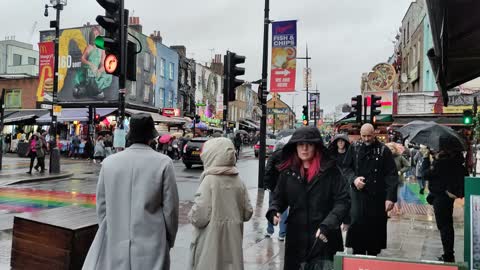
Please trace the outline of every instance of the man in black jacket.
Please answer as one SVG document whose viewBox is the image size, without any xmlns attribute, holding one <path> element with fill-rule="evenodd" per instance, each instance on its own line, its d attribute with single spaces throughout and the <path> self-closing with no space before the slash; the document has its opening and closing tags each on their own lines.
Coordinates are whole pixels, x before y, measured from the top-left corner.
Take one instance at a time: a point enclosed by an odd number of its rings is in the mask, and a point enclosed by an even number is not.
<svg viewBox="0 0 480 270">
<path fill-rule="evenodd" d="M 344 176 L 351 187 L 351 223 L 347 233 L 346 246 L 353 248 L 353 254 L 371 255 L 375 256 L 379 254 L 381 250 L 386 248 L 387 238 L 387 214 L 393 207 L 397 199 L 397 194 L 398 174 L 391 151 L 382 143 L 377 140 L 374 135 L 374 127 L 370 124 L 364 124 L 361 129 L 361 140 L 353 144 L 349 149 L 345 158 L 343 172 Z"/>
<path fill-rule="evenodd" d="M 265 189 L 270 190 L 269 197 L 269 206 L 271 205 L 274 197 L 273 192 L 277 185 L 277 180 L 280 174 L 278 167 L 282 161 L 282 149 L 285 143 L 279 142 L 275 145 L 276 149 L 270 157 L 267 162 L 265 170 L 264 183 Z M 288 215 L 288 209 L 282 213 L 281 217 L 281 221 L 279 225 L 279 241 L 284 241 L 286 233 L 286 222 Z M 274 225 L 269 222 L 265 236 L 270 238 L 274 233 Z"/>
</svg>

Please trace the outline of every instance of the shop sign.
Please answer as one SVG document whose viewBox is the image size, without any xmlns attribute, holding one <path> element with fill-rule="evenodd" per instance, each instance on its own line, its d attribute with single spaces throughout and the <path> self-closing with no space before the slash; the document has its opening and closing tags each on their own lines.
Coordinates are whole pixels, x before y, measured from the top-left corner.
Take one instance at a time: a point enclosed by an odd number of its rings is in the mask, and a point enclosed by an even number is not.
<svg viewBox="0 0 480 270">
<path fill-rule="evenodd" d="M 54 105 L 53 108 L 53 115 L 56 116 L 61 116 L 62 108 L 62 107 L 58 105 Z"/>
<path fill-rule="evenodd" d="M 180 111 L 179 109 L 171 108 L 166 108 L 162 109 L 162 115 L 165 116 L 180 116 Z"/>
</svg>

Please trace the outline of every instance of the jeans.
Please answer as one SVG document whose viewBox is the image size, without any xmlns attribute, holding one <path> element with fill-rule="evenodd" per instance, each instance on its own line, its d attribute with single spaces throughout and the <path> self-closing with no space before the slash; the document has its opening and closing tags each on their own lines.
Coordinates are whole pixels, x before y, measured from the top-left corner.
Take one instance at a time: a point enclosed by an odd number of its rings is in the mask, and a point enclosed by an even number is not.
<svg viewBox="0 0 480 270">
<path fill-rule="evenodd" d="M 287 224 L 285 222 L 288 216 L 288 209 L 281 214 L 281 220 L 279 225 L 280 229 L 279 233 L 279 237 L 285 237 L 286 233 Z M 274 225 L 269 222 L 268 223 L 267 231 L 269 234 L 273 234 L 274 232 Z M 270 191 L 269 196 L 269 207 L 272 203 L 273 199 L 273 193 L 274 192 Z"/>
</svg>

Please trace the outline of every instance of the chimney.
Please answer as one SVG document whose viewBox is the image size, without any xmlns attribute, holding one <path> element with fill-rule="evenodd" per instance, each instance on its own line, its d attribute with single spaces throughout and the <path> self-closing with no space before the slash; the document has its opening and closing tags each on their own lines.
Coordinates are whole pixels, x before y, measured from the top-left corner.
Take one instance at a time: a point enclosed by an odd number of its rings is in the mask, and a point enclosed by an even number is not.
<svg viewBox="0 0 480 270">
<path fill-rule="evenodd" d="M 140 33 L 142 33 L 142 25 L 140 23 L 140 18 L 138 17 L 130 17 L 129 20 L 129 28 L 134 30 Z"/>
<path fill-rule="evenodd" d="M 213 72 L 220 75 L 223 75 L 223 71 L 224 67 L 222 61 L 222 55 L 220 54 L 216 54 L 214 59 L 212 59 L 212 63 L 210 67 Z"/>
<path fill-rule="evenodd" d="M 163 39 L 161 36 L 160 31 L 154 31 L 151 35 L 150 33 L 150 38 L 155 42 L 162 43 Z"/>
<path fill-rule="evenodd" d="M 183 57 L 186 57 L 186 47 L 182 45 L 173 45 L 175 46 L 171 46 L 170 48 L 176 51 L 177 51 L 178 54 Z"/>
</svg>

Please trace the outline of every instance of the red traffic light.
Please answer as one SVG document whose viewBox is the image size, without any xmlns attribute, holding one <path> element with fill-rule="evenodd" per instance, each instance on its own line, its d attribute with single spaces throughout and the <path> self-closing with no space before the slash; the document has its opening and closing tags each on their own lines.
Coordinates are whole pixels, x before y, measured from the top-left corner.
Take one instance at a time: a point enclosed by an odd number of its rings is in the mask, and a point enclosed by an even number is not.
<svg viewBox="0 0 480 270">
<path fill-rule="evenodd" d="M 116 73 L 115 72 L 118 66 L 118 61 L 117 56 L 113 54 L 109 54 L 105 59 L 104 64 L 105 71 L 110 74 Z"/>
</svg>

